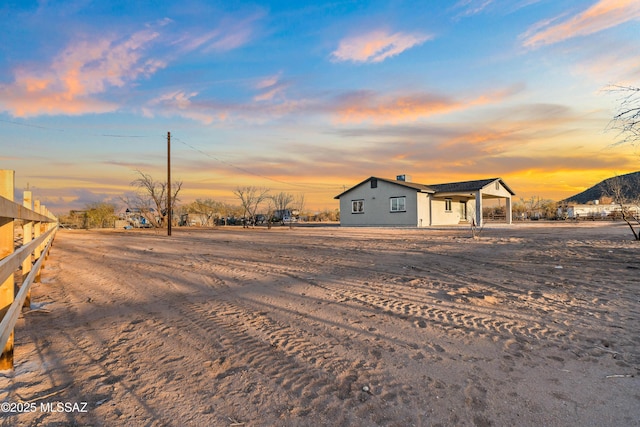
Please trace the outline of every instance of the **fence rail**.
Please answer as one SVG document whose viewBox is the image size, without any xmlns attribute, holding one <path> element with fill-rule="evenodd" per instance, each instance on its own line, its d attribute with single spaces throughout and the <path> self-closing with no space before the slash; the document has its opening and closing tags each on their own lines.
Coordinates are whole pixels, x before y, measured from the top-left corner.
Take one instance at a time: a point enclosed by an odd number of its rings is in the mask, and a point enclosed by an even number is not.
<svg viewBox="0 0 640 427">
<path fill-rule="evenodd" d="M 0 349 L 4 349 L 0 357 L 0 370 L 13 369 L 13 346 L 14 328 L 23 307 L 30 307 L 30 288 L 33 282 L 39 281 L 39 275 L 57 230 L 57 218 L 37 201 L 33 202 L 30 190 L 24 192 L 22 205 L 14 202 L 15 171 L 9 170 L 0 170 Z M 20 246 L 16 248 L 15 232 L 16 226 L 21 223 L 22 230 L 22 241 Z M 20 285 L 19 292 L 15 292 L 16 276 Z"/>
</svg>

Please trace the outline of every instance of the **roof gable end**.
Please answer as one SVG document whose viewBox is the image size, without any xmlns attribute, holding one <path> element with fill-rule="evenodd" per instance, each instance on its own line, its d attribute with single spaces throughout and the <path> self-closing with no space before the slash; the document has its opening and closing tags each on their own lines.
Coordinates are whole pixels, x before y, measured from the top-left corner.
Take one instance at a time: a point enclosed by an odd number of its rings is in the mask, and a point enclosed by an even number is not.
<svg viewBox="0 0 640 427">
<path fill-rule="evenodd" d="M 419 192 L 434 193 L 434 190 L 428 186 L 421 184 L 410 182 L 394 180 L 372 176 L 346 190 L 333 198 L 338 199 L 348 192 L 369 182 L 374 179 L 384 182 L 415 190 Z"/>
<path fill-rule="evenodd" d="M 461 192 L 473 192 L 481 190 L 493 183 L 499 180 L 500 184 L 511 194 L 516 195 L 506 184 L 501 178 L 491 178 L 487 179 L 468 181 L 429 185 L 429 187 L 433 188 L 436 193 Z"/>
</svg>

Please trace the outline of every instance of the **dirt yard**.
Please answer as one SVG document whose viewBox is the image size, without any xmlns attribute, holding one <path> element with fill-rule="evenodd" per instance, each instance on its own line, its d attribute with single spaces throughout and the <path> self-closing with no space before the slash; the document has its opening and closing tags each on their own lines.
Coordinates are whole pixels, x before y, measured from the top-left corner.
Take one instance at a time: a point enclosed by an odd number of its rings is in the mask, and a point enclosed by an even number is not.
<svg viewBox="0 0 640 427">
<path fill-rule="evenodd" d="M 32 309 L 21 317 L 16 328 L 15 371 L 0 371 L 1 424 L 7 426 L 640 426 L 640 247 L 623 224 L 560 224 L 486 226 L 478 240 L 471 239 L 469 228 L 407 229 L 312 227 L 174 229 L 172 238 L 152 230 L 59 231 L 40 284 L 34 284 Z"/>
</svg>

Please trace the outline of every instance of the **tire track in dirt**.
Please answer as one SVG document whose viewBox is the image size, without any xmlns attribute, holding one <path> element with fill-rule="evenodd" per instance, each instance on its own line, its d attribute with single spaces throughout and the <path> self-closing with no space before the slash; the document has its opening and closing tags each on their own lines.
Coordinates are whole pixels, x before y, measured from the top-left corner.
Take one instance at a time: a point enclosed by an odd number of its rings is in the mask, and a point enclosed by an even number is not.
<svg viewBox="0 0 640 427">
<path fill-rule="evenodd" d="M 218 373 L 218 378 L 224 378 L 238 369 L 256 369 L 269 378 L 281 377 L 282 372 L 287 372 L 296 379 L 280 385 L 295 398 L 304 397 L 306 389 L 311 382 L 316 388 L 320 383 L 323 395 L 332 394 L 336 391 L 331 389 L 336 381 L 335 375 L 352 362 L 340 358 L 328 349 L 316 346 L 287 326 L 277 324 L 262 313 L 252 313 L 229 302 L 211 301 L 203 304 L 190 304 L 187 311 L 181 311 L 192 322 L 201 327 L 207 336 L 218 338 L 220 345 L 224 347 L 227 353 L 233 353 L 233 363 Z M 323 359 L 331 362 L 322 363 Z"/>
<path fill-rule="evenodd" d="M 331 293 L 336 301 L 340 303 L 352 301 L 357 302 L 362 306 L 373 308 L 378 312 L 385 312 L 406 319 L 410 317 L 415 324 L 428 320 L 439 324 L 448 330 L 462 328 L 477 333 L 488 335 L 500 335 L 506 333 L 510 336 L 516 335 L 538 339 L 554 338 L 561 341 L 570 336 L 570 331 L 558 328 L 551 328 L 540 323 L 538 317 L 525 315 L 520 312 L 503 311 L 495 307 L 483 310 L 468 304 L 440 303 L 434 304 L 434 300 L 420 295 L 420 300 L 406 299 L 394 299 L 389 296 L 382 296 L 374 294 L 370 289 L 357 291 L 362 285 L 341 279 L 339 281 L 344 287 L 320 285 L 314 280 L 309 278 L 309 271 L 305 267 L 303 276 L 298 275 L 299 269 L 292 267 L 280 273 L 299 282 L 319 287 Z M 387 283 L 398 275 L 390 275 L 386 273 L 388 281 L 383 277 L 375 277 L 375 280 Z M 499 313 L 504 319 L 497 320 L 492 317 L 482 317 L 482 314 L 494 314 Z M 420 276 L 408 276 L 402 275 L 403 280 L 416 279 Z M 251 266 L 254 270 L 261 270 L 260 263 L 256 263 Z M 524 319 L 528 322 L 520 325 L 515 319 Z M 386 288 L 387 295 L 393 293 L 393 289 Z M 403 295 L 412 295 L 405 290 L 401 289 Z M 270 268 L 263 268 L 263 274 L 269 272 Z M 349 277 L 349 274 L 338 274 L 338 276 Z M 475 315 L 469 314 L 469 311 L 478 313 Z M 345 267 L 340 267 L 340 271 L 344 271 Z M 333 282 L 339 280 L 334 278 Z"/>
<path fill-rule="evenodd" d="M 435 323 L 449 332 L 455 330 L 462 330 L 467 333 L 491 336 L 517 336 L 539 340 L 550 338 L 560 340 L 569 335 L 567 331 L 551 329 L 542 325 L 532 318 L 526 319 L 530 322 L 522 323 L 508 317 L 508 313 L 500 313 L 502 319 L 498 320 L 494 317 L 483 317 L 481 311 L 472 307 L 454 304 L 434 306 L 432 301 L 424 300 L 421 304 L 402 299 L 395 299 L 388 296 L 381 296 L 366 292 L 352 290 L 355 286 L 349 283 L 345 288 L 341 288 L 318 284 L 312 281 L 306 281 L 332 293 L 337 302 L 344 303 L 355 303 L 362 306 L 373 308 L 378 311 L 410 321 L 418 327 L 423 328 L 427 326 L 426 322 Z M 486 311 L 497 315 L 498 309 L 491 309 Z M 298 280 L 304 281 L 306 279 L 298 277 Z"/>
<path fill-rule="evenodd" d="M 182 342 L 184 347 L 194 349 L 213 362 L 207 375 L 215 384 L 216 394 L 224 395 L 239 392 L 230 381 L 236 381 L 239 376 L 257 376 L 257 381 L 272 382 L 274 387 L 285 392 L 291 402 L 299 402 L 286 411 L 281 410 L 289 416 L 303 416 L 310 411 L 308 407 L 320 408 L 341 418 L 350 413 L 342 407 L 357 405 L 368 400 L 372 394 L 362 391 L 363 384 L 373 387 L 384 382 L 384 387 L 377 387 L 376 391 L 385 396 L 385 406 L 398 404 L 397 400 L 407 393 L 408 386 L 402 386 L 387 378 L 381 379 L 376 364 L 354 354 L 344 358 L 346 351 L 338 352 L 332 351 L 333 344 L 328 346 L 326 338 L 317 336 L 317 342 L 310 340 L 314 334 L 271 318 L 263 311 L 257 311 L 245 305 L 249 300 L 238 298 L 236 303 L 227 300 L 235 297 L 232 290 L 242 289 L 242 285 L 256 276 L 251 268 L 220 265 L 196 256 L 195 261 L 188 266 L 195 269 L 190 274 L 192 282 L 198 276 L 205 282 L 214 283 L 217 291 L 222 286 L 229 293 L 209 299 L 205 298 L 208 292 L 188 295 L 188 299 L 196 298 L 200 302 L 188 302 L 184 299 L 168 298 L 154 294 L 154 298 L 164 301 L 168 310 L 175 310 L 176 317 L 171 329 L 190 332 L 172 335 L 172 339 Z M 137 274 L 161 277 L 165 274 L 161 266 L 151 263 L 136 265 Z M 367 420 L 371 409 L 358 413 Z M 251 394 L 254 386 L 247 386 L 243 392 Z M 343 339 L 338 337 L 327 340 L 336 343 Z M 397 388 L 402 389 L 404 393 L 388 392 Z M 381 412 L 376 416 L 385 418 Z M 174 270 L 172 274 L 182 274 Z M 167 330 L 166 325 L 160 332 Z"/>
<path fill-rule="evenodd" d="M 551 341 L 564 346 L 573 346 L 575 354 L 591 353 L 594 346 L 615 344 L 619 347 L 634 346 L 634 340 L 613 338 L 602 342 L 603 330 L 611 337 L 616 337 L 620 322 L 608 308 L 598 309 L 591 301 L 581 300 L 572 283 L 573 277 L 559 279 L 556 273 L 549 268 L 548 278 L 538 275 L 528 283 L 515 283 L 506 277 L 501 285 L 488 280 L 484 276 L 498 277 L 507 269 L 502 260 L 498 264 L 483 262 L 484 275 L 467 271 L 453 275 L 457 263 L 463 262 L 470 263 L 468 257 L 458 257 L 455 253 L 448 256 L 435 256 L 442 262 L 434 262 L 424 267 L 403 263 L 404 253 L 394 254 L 394 260 L 385 261 L 384 268 L 367 265 L 356 257 L 348 257 L 338 253 L 330 255 L 314 254 L 314 264 L 309 266 L 309 258 L 300 255 L 305 253 L 291 249 L 285 255 L 268 256 L 263 254 L 249 261 L 228 260 L 229 270 L 251 269 L 252 275 L 269 274 L 274 264 L 286 261 L 286 265 L 279 264 L 283 274 L 290 274 L 303 282 L 316 274 L 335 276 L 334 282 L 345 282 L 337 278 L 361 276 L 369 287 L 376 283 L 383 282 L 387 288 L 385 294 L 393 293 L 394 287 L 403 295 L 401 300 L 386 303 L 377 296 L 373 306 L 384 309 L 388 306 L 391 312 L 405 318 L 408 313 L 414 317 L 414 323 L 420 327 L 429 322 L 440 322 L 442 328 L 456 332 L 467 329 L 474 335 L 517 337 L 522 341 Z M 441 294 L 426 298 L 416 284 L 421 284 L 431 290 L 440 288 Z M 354 296 L 361 301 L 363 307 L 371 297 L 370 288 Z M 518 298 L 500 301 L 500 290 L 509 295 L 518 294 Z M 425 275 L 430 277 L 448 276 L 447 283 L 440 280 L 426 280 Z M 348 287 L 353 290 L 365 287 L 359 283 L 348 282 Z M 395 269 L 399 274 L 389 274 L 390 267 L 395 261 L 398 265 Z M 569 288 L 572 295 L 556 292 L 558 288 Z M 521 277 L 527 277 L 527 267 L 513 273 L 522 272 Z M 508 311 L 499 307 L 506 303 L 513 307 Z M 553 287 L 548 279 L 561 282 Z M 491 307 L 485 309 L 478 308 L 478 304 Z M 424 256 L 433 257 L 434 253 L 428 253 Z M 370 257 L 371 253 L 364 253 L 365 258 Z M 545 255 L 545 260 L 549 264 L 549 256 Z M 457 298 L 465 302 L 454 303 Z M 492 294 L 498 296 L 497 304 Z M 575 333 L 578 328 L 582 334 Z"/>
<path fill-rule="evenodd" d="M 412 322 L 420 328 L 435 324 L 446 331 L 462 335 L 466 333 L 506 340 L 505 349 L 521 348 L 513 342 L 533 344 L 537 342 L 569 348 L 577 356 L 588 354 L 607 354 L 594 348 L 615 344 L 629 362 L 632 355 L 622 350 L 626 347 L 633 347 L 635 342 L 626 338 L 602 340 L 603 330 L 608 330 L 610 338 L 615 336 L 620 323 L 609 316 L 605 319 L 591 306 L 586 317 L 584 308 L 570 306 L 569 302 L 574 301 L 576 297 L 561 297 L 557 301 L 547 297 L 540 301 L 540 295 L 530 291 L 519 296 L 518 300 L 507 301 L 514 308 L 507 310 L 500 308 L 501 303 L 486 304 L 482 300 L 483 294 L 490 294 L 501 287 L 488 284 L 475 295 L 464 295 L 458 285 L 435 280 L 427 282 L 430 291 L 432 287 L 445 291 L 448 299 L 468 298 L 468 302 L 458 303 L 443 300 L 443 294 L 427 297 L 414 288 L 413 293 L 406 284 L 426 281 L 424 276 L 408 273 L 390 275 L 388 271 L 367 267 L 352 267 L 339 263 L 332 266 L 331 275 L 336 277 L 328 282 L 345 284 L 344 288 L 324 286 L 325 290 L 337 293 L 336 301 L 343 303 L 351 299 L 362 307 L 367 307 L 392 314 L 404 320 L 410 317 Z M 282 274 L 303 283 L 318 285 L 309 277 L 314 275 L 315 271 L 292 256 L 287 256 L 290 261 L 285 268 L 280 268 Z M 228 271 L 250 268 L 255 273 L 268 274 L 272 270 L 269 264 L 264 265 L 260 259 L 249 263 L 245 261 L 241 263 L 228 262 Z M 387 296 L 376 295 L 371 289 L 372 283 L 385 282 L 385 295 L 394 294 L 394 286 L 399 286 L 396 293 L 404 295 L 402 299 L 393 299 Z M 476 278 L 464 275 L 453 279 L 459 283 L 476 283 Z M 360 275 L 363 282 L 347 282 L 337 277 L 352 277 Z M 478 307 L 478 303 L 490 306 L 486 308 Z M 525 314 L 535 310 L 543 313 Z M 323 261 L 315 265 L 324 266 Z"/>
<path fill-rule="evenodd" d="M 498 251 L 492 259 L 473 257 L 473 251 L 466 251 L 464 255 L 457 254 L 453 247 L 461 244 L 470 248 L 482 243 L 469 241 L 456 243 L 446 242 L 450 245 L 439 250 L 422 241 L 404 244 L 394 241 L 390 241 L 394 256 L 425 260 L 427 264 L 413 265 L 398 265 L 397 271 L 403 271 L 403 276 L 424 279 L 424 275 L 435 276 L 447 276 L 451 286 L 468 286 L 471 282 L 483 288 L 519 294 L 523 301 L 549 313 L 556 310 L 565 311 L 570 308 L 566 303 L 565 294 L 556 295 L 558 288 L 571 290 L 574 298 L 580 298 L 579 284 L 583 278 L 581 271 L 572 271 L 571 267 L 577 258 L 581 260 L 588 256 L 597 261 L 605 257 L 610 257 L 613 264 L 628 265 L 630 260 L 621 260 L 614 258 L 598 249 L 600 241 L 582 247 L 580 252 L 566 253 L 566 248 L 570 243 L 559 242 L 560 248 L 556 248 L 552 243 L 546 251 L 536 254 L 526 246 L 526 241 L 510 241 L 494 244 Z M 381 268 L 372 267 L 361 262 L 355 261 L 348 264 L 343 261 L 339 267 L 350 268 L 382 274 L 389 273 L 387 263 Z M 619 294 L 626 291 L 608 284 L 612 281 L 599 280 L 598 287 L 594 291 L 606 301 L 612 293 Z M 595 315 L 610 322 L 616 322 L 616 318 L 609 312 L 608 308 L 598 309 L 590 298 L 583 301 Z M 482 266 L 477 274 L 473 270 L 461 272 L 457 266 L 470 264 Z M 526 257 L 518 257 L 518 262 L 510 261 L 510 250 L 526 251 Z M 514 283 L 509 276 L 527 278 L 525 283 Z M 499 277 L 507 275 L 505 279 L 494 281 L 487 280 L 486 277 Z M 420 271 L 422 275 L 406 275 L 409 270 Z M 569 266 L 569 270 L 559 270 L 555 267 L 559 265 Z M 616 250 L 616 256 L 624 255 L 624 249 Z M 627 292 L 628 301 L 633 302 L 633 294 Z M 358 253 L 352 253 L 350 259 L 357 257 Z M 593 251 L 593 255 L 585 254 L 585 251 Z M 326 257 L 331 260 L 331 254 Z"/>
<path fill-rule="evenodd" d="M 455 267 L 439 267 L 430 265 L 428 270 L 413 266 L 402 265 L 396 269 L 399 274 L 390 274 L 388 265 L 384 268 L 373 268 L 354 261 L 353 266 L 345 264 L 342 260 L 338 264 L 334 261 L 340 256 L 336 254 L 334 257 L 317 263 L 321 265 L 331 265 L 330 275 L 337 277 L 335 278 L 361 276 L 365 282 L 384 282 L 387 286 L 400 284 L 403 295 L 411 296 L 411 291 L 408 286 L 402 286 L 407 283 L 417 283 L 430 290 L 439 289 L 451 295 L 465 296 L 458 291 L 469 287 L 472 282 L 474 288 L 481 288 L 485 295 L 490 296 L 497 291 L 499 292 L 502 286 L 468 273 L 451 275 Z M 530 304 L 532 309 L 539 308 L 546 316 L 556 311 L 562 312 L 568 309 L 566 301 L 543 297 L 542 293 L 518 290 L 521 305 Z M 297 274 L 302 271 L 306 276 L 316 273 L 304 262 L 299 262 L 290 256 L 287 268 L 282 270 Z M 267 273 L 272 270 L 268 262 L 266 266 L 260 261 L 254 261 L 251 267 L 256 271 Z M 442 277 L 449 276 L 446 284 L 440 280 L 429 279 L 429 277 Z M 423 271 L 423 274 L 411 274 L 412 271 Z M 246 266 L 236 264 L 235 268 L 246 268 Z M 358 286 L 354 282 L 349 286 Z M 521 284 L 522 288 L 530 288 Z M 510 288 L 508 293 L 514 293 Z M 322 272 L 327 275 L 327 270 Z"/>
<path fill-rule="evenodd" d="M 349 413 L 348 408 L 361 405 L 375 395 L 384 396 L 385 400 L 375 411 L 369 409 L 356 411 L 357 417 L 384 419 L 385 407 L 398 405 L 411 391 L 411 387 L 383 375 L 376 361 L 366 357 L 367 351 L 341 348 L 346 337 L 329 336 L 325 333 L 321 335 L 310 331 L 299 324 L 293 325 L 270 317 L 267 310 L 279 310 L 263 303 L 241 298 L 234 302 L 226 300 L 231 296 L 227 294 L 223 300 L 213 300 L 188 304 L 180 309 L 184 321 L 199 327 L 208 340 L 217 342 L 224 356 L 219 359 L 215 368 L 216 379 L 221 380 L 243 373 L 250 375 L 256 371 L 261 377 L 271 379 L 279 389 L 284 390 L 292 402 L 299 402 L 288 412 L 293 416 L 304 416 L 308 411 L 308 407 L 321 408 L 326 413 L 341 417 Z M 214 270 L 225 273 L 232 271 L 220 266 L 209 266 Z M 232 269 L 240 280 L 245 277 L 245 273 Z M 346 425 L 362 421 L 345 420 Z M 364 386 L 369 387 L 369 391 L 362 390 Z"/>
<path fill-rule="evenodd" d="M 527 315 L 515 310 L 503 310 L 497 307 L 479 308 L 469 304 L 435 302 L 430 297 L 417 301 L 393 298 L 389 295 L 377 295 L 369 289 L 362 289 L 362 285 L 341 281 L 342 287 L 326 285 L 336 280 L 325 280 L 322 286 L 315 281 L 289 272 L 285 274 L 301 282 L 320 287 L 331 293 L 336 302 L 363 307 L 410 322 L 418 328 L 437 327 L 454 336 L 464 337 L 483 336 L 495 340 L 502 340 L 504 350 L 520 355 L 523 348 L 533 345 L 558 346 L 581 358 L 586 355 L 600 357 L 613 354 L 629 363 L 634 363 L 635 355 L 623 350 L 636 345 L 633 339 L 602 338 L 602 325 L 588 334 L 583 327 L 581 333 L 574 331 L 571 321 L 556 322 L 552 321 L 543 322 L 539 317 Z M 609 349 L 614 343 L 618 351 Z M 387 294 L 392 294 L 394 290 L 388 290 Z M 406 295 L 406 291 L 401 292 Z"/>
</svg>

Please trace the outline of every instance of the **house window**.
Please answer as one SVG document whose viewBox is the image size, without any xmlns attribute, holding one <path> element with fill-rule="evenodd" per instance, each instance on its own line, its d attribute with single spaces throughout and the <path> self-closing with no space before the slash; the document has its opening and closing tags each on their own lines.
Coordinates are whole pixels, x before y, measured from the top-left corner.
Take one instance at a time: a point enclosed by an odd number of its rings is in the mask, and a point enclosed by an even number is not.
<svg viewBox="0 0 640 427">
<path fill-rule="evenodd" d="M 377 188 L 378 184 L 378 182 L 376 178 L 372 178 L 370 182 L 371 183 L 371 187 L 372 189 Z"/>
<path fill-rule="evenodd" d="M 445 211 L 448 212 L 452 212 L 452 199 L 450 198 L 446 198 L 445 201 Z"/>
<path fill-rule="evenodd" d="M 353 214 L 360 213 L 364 213 L 364 200 L 352 200 L 352 212 Z"/>
<path fill-rule="evenodd" d="M 390 211 L 393 212 L 406 212 L 406 197 L 394 197 L 390 198 Z"/>
<path fill-rule="evenodd" d="M 500 190 L 500 184 L 497 180 L 495 184 L 495 189 L 498 190 Z"/>
</svg>

